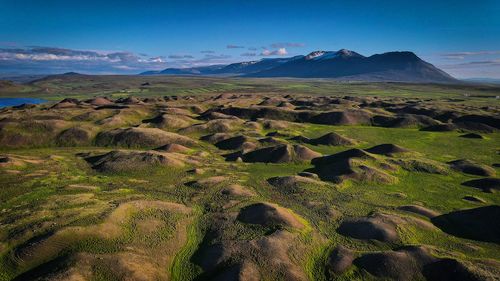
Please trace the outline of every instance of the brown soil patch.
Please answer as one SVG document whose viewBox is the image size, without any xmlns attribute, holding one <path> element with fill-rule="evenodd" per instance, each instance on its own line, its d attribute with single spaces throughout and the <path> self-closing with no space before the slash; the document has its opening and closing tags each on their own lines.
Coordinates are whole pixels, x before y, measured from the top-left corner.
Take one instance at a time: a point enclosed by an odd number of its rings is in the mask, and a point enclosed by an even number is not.
<svg viewBox="0 0 500 281">
<path fill-rule="evenodd" d="M 112 151 L 110 152 L 99 156 L 87 157 L 85 160 L 91 164 L 93 169 L 103 172 L 120 172 L 140 169 L 144 169 L 156 166 L 163 166 L 180 168 L 188 164 L 194 165 L 199 164 L 195 158 L 181 154 L 175 153 L 167 153 L 152 151 Z"/>
<path fill-rule="evenodd" d="M 394 242 L 400 239 L 396 231 L 396 225 L 394 221 L 382 216 L 377 215 L 365 218 L 349 219 L 343 221 L 337 230 L 340 234 L 359 239 L 372 239 L 381 241 L 386 242 Z"/>
<path fill-rule="evenodd" d="M 178 153 L 184 153 L 190 151 L 190 149 L 182 145 L 173 143 L 174 144 L 167 144 L 154 149 L 154 150 L 163 152 Z"/>
<path fill-rule="evenodd" d="M 263 225 L 264 226 L 282 225 L 284 226 L 298 228 L 303 228 L 304 226 L 290 211 L 279 206 L 274 204 L 266 203 L 255 203 L 257 204 L 250 205 L 240 210 L 237 219 L 242 222 L 246 223 Z"/>
<path fill-rule="evenodd" d="M 96 138 L 96 145 L 101 146 L 107 146 L 112 145 L 130 147 L 156 147 L 167 144 L 174 143 L 188 146 L 192 146 L 196 144 L 195 141 L 187 137 L 174 133 L 165 131 L 155 128 L 129 128 L 125 129 L 116 129 L 99 133 Z"/>
<path fill-rule="evenodd" d="M 348 138 L 342 136 L 334 132 L 332 132 L 314 139 L 310 139 L 307 143 L 309 143 L 315 145 L 330 145 L 328 146 L 352 145 L 356 143 L 355 141 Z"/>
<path fill-rule="evenodd" d="M 377 145 L 365 150 L 371 153 L 376 154 L 390 155 L 400 153 L 409 152 L 409 150 L 400 146 L 393 144 L 380 144 L 382 145 Z"/>
<path fill-rule="evenodd" d="M 500 221 L 500 206 L 494 205 L 482 207 L 451 212 L 447 214 L 445 214 L 432 218 L 432 223 L 447 233 L 460 237 L 476 240 L 496 243 L 500 245 L 500 224 L 497 223 Z"/>
<path fill-rule="evenodd" d="M 222 189 L 221 192 L 222 194 L 234 197 L 250 197 L 255 195 L 256 194 L 245 187 L 238 184 L 232 184 Z"/>
<path fill-rule="evenodd" d="M 488 166 L 480 164 L 478 164 L 472 161 L 464 159 L 459 159 L 461 160 L 455 160 L 447 163 L 449 164 L 451 168 L 464 173 L 481 176 L 492 176 L 496 174 L 495 170 L 492 168 Z"/>
<path fill-rule="evenodd" d="M 313 159 L 321 156 L 322 155 L 306 147 L 299 145 L 278 145 L 259 149 L 246 153 L 241 156 L 244 162 L 253 162 L 276 163 L 280 163 L 298 161 L 305 161 Z"/>
<path fill-rule="evenodd" d="M 408 212 L 414 213 L 430 218 L 436 217 L 436 216 L 440 215 L 440 213 L 429 209 L 422 206 L 416 205 L 408 205 L 404 206 L 398 207 L 399 210 L 402 210 Z"/>
<path fill-rule="evenodd" d="M 489 192 L 489 193 L 500 190 L 500 178 L 481 178 L 483 179 L 478 179 L 467 181 L 462 183 L 462 185 L 476 188 L 481 189 L 485 192 Z"/>
<path fill-rule="evenodd" d="M 270 184 L 278 188 L 282 188 L 292 190 L 298 190 L 301 186 L 314 185 L 324 185 L 324 183 L 320 181 L 316 180 L 312 178 L 300 176 L 286 176 L 282 177 L 276 177 L 270 178 L 266 181 Z"/>
<path fill-rule="evenodd" d="M 351 266 L 355 256 L 353 251 L 339 244 L 332 252 L 329 256 L 327 262 L 327 269 L 330 273 L 332 275 L 340 274 L 344 272 Z"/>
</svg>

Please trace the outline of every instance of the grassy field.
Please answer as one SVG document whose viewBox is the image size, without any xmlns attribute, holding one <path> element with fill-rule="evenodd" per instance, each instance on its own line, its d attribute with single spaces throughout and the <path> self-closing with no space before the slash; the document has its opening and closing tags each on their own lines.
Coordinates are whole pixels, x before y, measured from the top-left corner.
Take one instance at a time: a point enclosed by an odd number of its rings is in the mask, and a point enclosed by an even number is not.
<svg viewBox="0 0 500 281">
<path fill-rule="evenodd" d="M 13 87 L 0 88 L 0 97 L 35 97 L 53 100 L 60 100 L 67 97 L 82 98 L 104 95 L 115 98 L 133 95 L 143 97 L 169 95 L 194 95 L 226 93 L 300 94 L 313 95 L 351 95 L 374 96 L 431 98 L 452 98 L 465 99 L 475 102 L 489 101 L 493 98 L 500 95 L 500 87 L 493 85 L 465 85 L 386 83 L 340 82 L 324 79 L 269 79 L 190 77 L 153 76 L 120 76 L 56 75 Z"/>
<path fill-rule="evenodd" d="M 468 130 L 461 129 L 443 132 L 424 131 L 418 126 L 399 128 L 356 124 L 342 125 L 295 122 L 267 126 L 265 120 L 215 119 L 219 127 L 199 127 L 207 122 L 193 109 L 193 105 L 206 109 L 222 104 L 236 106 L 260 103 L 264 96 L 282 98 L 287 94 L 303 97 L 308 96 L 339 96 L 380 97 L 387 102 L 396 97 L 449 108 L 494 116 L 498 113 L 500 89 L 492 87 L 395 84 L 389 83 L 342 83 L 327 81 L 203 78 L 77 76 L 42 80 L 25 86 L 13 93 L 0 92 L 1 97 L 37 97 L 54 101 L 69 97 L 82 99 L 104 95 L 114 99 L 132 95 L 138 97 L 181 95 L 195 96 L 194 100 L 134 104 L 122 109 L 101 109 L 88 105 L 47 109 L 43 104 L 35 108 L 0 111 L 0 181 L 0 280 L 54 279 L 113 280 L 207 280 L 259 277 L 263 280 L 305 280 L 398 279 L 396 275 L 381 276 L 355 262 L 344 272 L 335 274 L 330 271 L 330 254 L 339 245 L 349 248 L 358 258 L 368 253 L 394 251 L 406 246 L 424 246 L 437 258 L 450 258 L 466 265 L 472 274 L 494 278 L 500 258 L 499 242 L 464 238 L 434 226 L 433 218 L 398 209 L 402 206 L 415 205 L 443 214 L 466 209 L 500 205 L 499 193 L 463 186 L 462 182 L 483 177 L 452 169 L 447 162 L 458 159 L 466 159 L 489 168 L 493 178 L 500 173 L 500 131 L 480 132 L 483 140 L 459 137 Z M 362 165 L 374 168 L 384 176 L 386 181 L 348 178 L 338 182 L 317 179 L 282 186 L 270 184 L 269 178 L 295 175 L 315 167 L 310 161 L 295 160 L 282 163 L 256 163 L 244 161 L 226 161 L 223 155 L 240 149 L 222 150 L 199 137 L 220 131 L 232 136 L 244 135 L 259 148 L 267 146 L 257 141 L 268 133 L 280 131 L 274 140 L 291 145 L 301 145 L 325 156 L 356 148 L 365 150 L 379 144 L 394 144 L 407 149 L 407 153 L 390 155 L 369 154 L 370 158 L 356 159 L 350 164 L 357 173 Z M 134 126 L 178 134 L 193 140 L 186 151 L 145 155 L 97 167 L 88 158 L 118 149 L 126 153 L 144 153 L 155 147 L 159 137 L 145 140 L 134 136 L 132 145 L 98 143 L 99 133 Z M 357 239 L 339 232 L 339 228 L 347 219 L 369 217 L 376 213 L 394 217 L 397 240 Z M 262 202 L 277 205 L 269 222 L 249 223 L 240 218 L 243 208 Z M 355 140 L 355 144 L 338 146 L 306 144 L 289 139 L 296 135 L 314 139 L 330 132 Z M 162 127 L 144 121 L 166 112 L 169 108 L 183 109 L 188 113 L 168 113 L 188 122 L 188 129 L 170 124 Z M 87 139 L 66 143 L 60 141 L 62 132 L 75 126 L 89 133 Z M 418 160 L 443 170 L 437 174 L 406 168 L 399 162 Z M 252 94 L 248 97 L 218 100 L 213 97 L 223 93 Z M 483 202 L 463 200 L 468 195 Z M 414 279 L 430 278 L 418 272 Z M 498 219 L 494 213 L 490 219 Z"/>
</svg>

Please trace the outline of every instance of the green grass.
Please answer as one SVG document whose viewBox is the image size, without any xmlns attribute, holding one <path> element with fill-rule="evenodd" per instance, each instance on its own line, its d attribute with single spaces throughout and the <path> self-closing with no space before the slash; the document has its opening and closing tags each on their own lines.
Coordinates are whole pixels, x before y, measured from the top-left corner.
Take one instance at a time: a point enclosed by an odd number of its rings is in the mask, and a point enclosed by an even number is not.
<svg viewBox="0 0 500 281">
<path fill-rule="evenodd" d="M 57 79 L 48 79 L 21 86 L 15 90 L 6 89 L 4 93 L 0 91 L 0 97 L 38 97 L 53 101 L 62 99 L 66 97 L 85 98 L 104 95 L 116 98 L 130 95 L 143 96 L 181 95 L 196 95 L 208 93 L 263 93 L 276 94 L 337 95 L 341 96 L 350 95 L 400 97 L 444 98 L 451 98 L 464 99 L 468 102 L 487 104 L 500 93 L 500 87 L 488 85 L 459 85 L 392 83 L 341 82 L 325 79 L 267 79 L 192 77 L 153 76 L 111 76 L 65 77 Z M 143 82 L 148 82 L 152 85 L 146 87 L 140 87 Z"/>
<path fill-rule="evenodd" d="M 170 270 L 171 276 L 171 280 L 176 281 L 186 281 L 193 280 L 196 276 L 202 272 L 201 268 L 191 262 L 190 260 L 192 256 L 201 242 L 203 238 L 203 234 L 201 228 L 202 219 L 200 215 L 202 211 L 196 207 L 195 212 L 197 215 L 194 221 L 188 226 L 187 233 L 187 240 L 183 247 L 179 251 L 176 255 L 172 263 Z"/>
<path fill-rule="evenodd" d="M 127 172 L 101 173 L 93 170 L 77 153 L 90 152 L 94 155 L 104 153 L 114 149 L 129 149 L 118 147 L 95 148 L 92 143 L 79 147 L 58 147 L 52 142 L 53 136 L 44 135 L 44 128 L 34 124 L 7 126 L 4 132 L 13 131 L 39 140 L 38 145 L 22 148 L 0 147 L 0 153 L 11 154 L 42 159 L 42 164 L 28 164 L 4 169 L 17 170 L 20 174 L 10 174 L 0 171 L 0 280 L 9 280 L 33 267 L 20 268 L 10 260 L 10 254 L 32 237 L 70 227 L 87 227 L 102 223 L 118 205 L 129 201 L 147 199 L 182 203 L 194 210 L 189 216 L 168 211 L 148 209 L 134 213 L 120 224 L 124 231 L 118 238 L 109 240 L 91 236 L 78 239 L 64 250 L 65 255 L 80 252 L 97 255 L 114 254 L 130 247 L 154 248 L 171 239 L 179 222 L 187 221 L 187 241 L 176 254 L 168 269 L 173 280 L 193 280 L 200 277 L 202 270 L 192 259 L 212 223 L 222 214 L 228 219 L 217 238 L 234 241 L 257 240 L 276 230 L 275 228 L 241 223 L 233 219 L 241 208 L 255 202 L 272 202 L 289 209 L 307 226 L 303 230 L 285 229 L 295 234 L 305 250 L 294 257 L 310 280 L 329 280 L 325 267 L 329 254 L 339 243 L 360 253 L 390 250 L 403 245 L 429 245 L 465 260 L 482 259 L 500 259 L 500 245 L 465 239 L 449 235 L 438 229 L 424 229 L 411 224 L 403 224 L 397 227 L 401 241 L 394 243 L 357 240 L 338 234 L 336 230 L 343 217 L 365 216 L 375 211 L 428 220 L 429 219 L 397 210 L 398 205 L 419 204 L 442 213 L 483 206 L 461 199 L 468 195 L 484 198 L 488 205 L 500 205 L 500 196 L 496 193 L 485 193 L 480 190 L 460 185 L 465 181 L 478 178 L 451 170 L 445 162 L 464 158 L 488 165 L 500 162 L 500 132 L 485 134 L 482 140 L 460 138 L 458 132 L 427 132 L 412 128 L 386 128 L 367 126 L 335 126 L 308 124 L 287 128 L 282 131 L 314 138 L 333 131 L 357 141 L 357 145 L 340 147 L 305 145 L 325 155 L 340 152 L 354 147 L 364 149 L 383 143 L 397 144 L 414 152 L 400 157 L 407 160 L 414 159 L 440 164 L 445 174 L 433 174 L 406 170 L 400 167 L 393 171 L 381 169 L 380 163 L 391 163 L 391 157 L 377 156 L 375 160 L 363 160 L 362 163 L 381 170 L 397 179 L 389 184 L 349 181 L 342 183 L 307 184 L 291 189 L 271 186 L 267 181 L 271 177 L 293 175 L 313 167 L 309 162 L 296 162 L 283 164 L 239 163 L 225 162 L 220 151 L 210 144 L 201 142 L 188 155 L 195 156 L 197 152 L 204 151 L 208 154 L 199 167 L 209 170 L 202 175 L 186 173 L 192 165 L 179 168 L 157 166 L 141 169 L 131 166 Z M 220 93 L 251 93 L 325 95 L 366 95 L 432 98 L 439 102 L 452 98 L 463 98 L 464 93 L 475 95 L 498 95 L 499 89 L 492 87 L 421 85 L 390 83 L 342 83 L 323 80 L 314 81 L 294 80 L 151 77 L 110 77 L 98 77 L 93 81 L 43 81 L 29 86 L 13 96 L 36 96 L 53 100 L 68 96 L 82 98 L 98 95 L 124 96 L 200 95 Z M 226 207 L 230 198 L 219 191 L 230 183 L 238 183 L 255 192 L 256 196 L 250 198 L 240 197 L 231 207 Z M 152 109 L 125 113 L 125 126 L 137 125 L 156 114 Z M 106 270 L 107 264 L 98 260 L 92 267 L 94 280 L 116 280 L 121 278 Z M 227 181 L 210 187 L 193 187 L 184 184 L 217 175 L 229 176 Z M 335 280 L 369 280 L 374 277 L 354 266 Z M 137 226 L 145 219 L 161 220 L 161 226 L 150 234 L 140 233 Z M 460 103 L 477 106 L 490 104 L 493 99 L 472 97 Z M 113 127 L 97 126 L 93 120 L 74 123 L 93 127 L 93 134 Z M 69 198 L 87 194 L 91 194 L 91 200 L 71 202 Z M 90 190 L 81 189 L 71 190 L 66 187 L 73 184 L 97 187 Z M 136 84 L 148 80 L 153 86 L 143 90 Z M 187 135 L 195 139 L 210 132 L 194 132 Z M 50 88 L 49 93 L 39 92 L 44 87 Z M 234 130 L 246 130 L 243 125 Z M 260 130 L 262 134 L 275 130 Z M 85 113 L 75 110 L 74 115 Z M 109 112 L 99 118 L 111 116 Z M 144 151 L 148 147 L 136 147 Z M 30 177 L 34 172 L 41 175 Z"/>
</svg>

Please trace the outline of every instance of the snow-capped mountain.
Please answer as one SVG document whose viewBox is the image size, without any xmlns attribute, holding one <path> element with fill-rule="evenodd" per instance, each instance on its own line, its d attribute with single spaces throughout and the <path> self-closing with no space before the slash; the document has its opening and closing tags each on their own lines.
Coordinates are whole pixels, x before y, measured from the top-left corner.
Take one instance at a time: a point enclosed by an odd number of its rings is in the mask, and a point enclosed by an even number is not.
<svg viewBox="0 0 500 281">
<path fill-rule="evenodd" d="M 142 75 L 218 75 L 252 77 L 283 77 L 306 78 L 332 78 L 340 80 L 385 81 L 420 82 L 433 82 L 444 83 L 456 81 L 453 77 L 429 63 L 424 61 L 411 52 L 390 52 L 366 57 L 356 52 L 345 49 L 337 51 L 315 51 L 308 54 L 285 58 L 266 58 L 255 61 L 242 62 L 225 65 L 179 69 L 168 69 L 158 72 L 146 72 Z"/>
</svg>

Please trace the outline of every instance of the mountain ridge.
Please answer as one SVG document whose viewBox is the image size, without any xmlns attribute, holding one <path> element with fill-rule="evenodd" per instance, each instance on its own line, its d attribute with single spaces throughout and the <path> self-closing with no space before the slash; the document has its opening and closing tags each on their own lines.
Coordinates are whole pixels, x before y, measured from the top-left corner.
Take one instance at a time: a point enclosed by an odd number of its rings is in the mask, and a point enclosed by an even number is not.
<svg viewBox="0 0 500 281">
<path fill-rule="evenodd" d="M 350 50 L 342 49 L 338 51 L 315 51 L 305 55 L 283 58 L 266 58 L 255 61 L 248 61 L 229 64 L 189 68 L 170 68 L 160 71 L 150 71 L 141 73 L 141 75 L 194 75 L 209 76 L 213 75 L 222 76 L 259 77 L 322 78 L 330 78 L 340 80 L 383 81 L 406 82 L 431 82 L 446 83 L 457 82 L 457 80 L 442 70 L 423 60 L 411 51 L 397 51 L 371 55 L 367 57 Z"/>
</svg>

